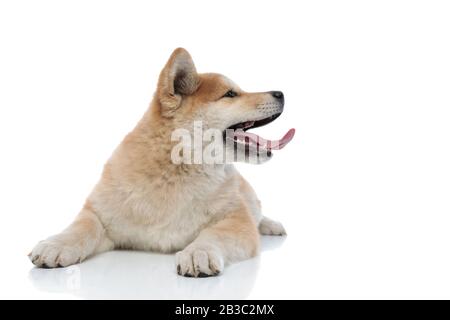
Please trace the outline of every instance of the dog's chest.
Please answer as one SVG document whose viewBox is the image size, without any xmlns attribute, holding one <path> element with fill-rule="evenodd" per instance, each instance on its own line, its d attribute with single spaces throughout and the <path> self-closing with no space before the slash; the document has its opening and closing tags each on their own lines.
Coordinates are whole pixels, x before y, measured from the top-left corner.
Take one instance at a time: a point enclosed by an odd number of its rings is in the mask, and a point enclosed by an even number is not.
<svg viewBox="0 0 450 320">
<path fill-rule="evenodd" d="M 200 231 L 200 226 L 207 225 L 211 219 L 208 213 L 208 209 L 206 205 L 195 201 L 187 205 L 183 205 L 179 204 L 161 208 L 161 206 L 146 205 L 145 212 L 139 211 L 144 209 L 142 206 L 129 215 L 118 217 L 108 230 L 109 236 L 113 238 L 114 242 L 126 248 L 166 252 L 170 252 L 182 249 L 188 244 L 193 241 Z M 151 212 L 155 212 L 154 216 Z"/>
<path fill-rule="evenodd" d="M 121 200 L 115 202 L 121 211 L 110 217 L 107 229 L 108 235 L 118 246 L 135 249 L 168 252 L 176 251 L 182 249 L 195 239 L 201 230 L 217 217 L 217 201 L 211 201 L 215 196 L 222 183 L 220 180 L 210 179 L 206 181 L 198 180 L 191 184 L 161 185 L 157 188 L 152 184 L 134 188 L 121 193 Z"/>
</svg>

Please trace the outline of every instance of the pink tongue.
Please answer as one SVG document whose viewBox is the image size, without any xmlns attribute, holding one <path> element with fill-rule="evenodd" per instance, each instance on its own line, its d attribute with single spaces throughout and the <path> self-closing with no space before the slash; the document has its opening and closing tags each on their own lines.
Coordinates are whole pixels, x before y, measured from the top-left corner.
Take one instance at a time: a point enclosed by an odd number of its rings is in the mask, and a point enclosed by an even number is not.
<svg viewBox="0 0 450 320">
<path fill-rule="evenodd" d="M 262 147 L 268 150 L 279 150 L 283 148 L 291 141 L 295 134 L 295 129 L 291 128 L 280 140 L 268 140 L 264 139 L 257 135 L 252 133 L 241 131 L 243 130 L 237 130 L 234 132 L 234 136 L 237 140 L 242 141 L 247 141 L 260 147 Z"/>
</svg>

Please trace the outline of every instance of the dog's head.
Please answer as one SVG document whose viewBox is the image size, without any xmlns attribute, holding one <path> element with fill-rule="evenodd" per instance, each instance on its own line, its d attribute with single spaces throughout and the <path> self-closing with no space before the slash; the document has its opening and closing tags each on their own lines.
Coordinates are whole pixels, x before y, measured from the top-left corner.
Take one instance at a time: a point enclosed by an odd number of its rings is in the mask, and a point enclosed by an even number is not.
<svg viewBox="0 0 450 320">
<path fill-rule="evenodd" d="M 221 133 L 221 142 L 227 155 L 232 153 L 232 157 L 227 157 L 228 161 L 240 161 L 251 162 L 249 158 L 253 159 L 255 163 L 262 163 L 271 158 L 273 149 L 280 149 L 290 141 L 294 134 L 294 129 L 290 130 L 282 139 L 273 141 L 263 139 L 254 134 L 246 132 L 247 130 L 265 125 L 271 122 L 281 115 L 284 105 L 284 97 L 281 91 L 260 92 L 252 93 L 243 91 L 239 86 L 225 76 L 214 73 L 198 74 L 190 54 L 184 48 L 178 48 L 172 54 L 160 75 L 155 98 L 159 101 L 159 112 L 162 117 L 174 122 L 175 127 L 192 130 L 194 122 L 200 123 L 203 130 L 215 130 Z"/>
</svg>

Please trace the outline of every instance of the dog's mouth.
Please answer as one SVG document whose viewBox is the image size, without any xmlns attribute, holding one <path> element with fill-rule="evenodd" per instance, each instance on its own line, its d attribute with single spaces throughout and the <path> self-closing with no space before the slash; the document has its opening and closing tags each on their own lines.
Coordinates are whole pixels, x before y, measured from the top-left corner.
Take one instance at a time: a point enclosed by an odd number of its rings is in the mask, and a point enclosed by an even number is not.
<svg viewBox="0 0 450 320">
<path fill-rule="evenodd" d="M 279 117 L 282 113 L 278 113 L 263 119 L 252 121 L 247 121 L 235 124 L 227 128 L 224 133 L 224 137 L 228 139 L 233 139 L 235 143 L 239 143 L 243 144 L 247 147 L 255 147 L 259 151 L 264 151 L 279 150 L 285 147 L 293 138 L 295 134 L 295 129 L 293 128 L 287 131 L 287 132 L 281 139 L 277 140 L 268 140 L 263 138 L 256 134 L 248 132 L 246 131 L 248 130 L 264 126 L 272 122 Z"/>
</svg>

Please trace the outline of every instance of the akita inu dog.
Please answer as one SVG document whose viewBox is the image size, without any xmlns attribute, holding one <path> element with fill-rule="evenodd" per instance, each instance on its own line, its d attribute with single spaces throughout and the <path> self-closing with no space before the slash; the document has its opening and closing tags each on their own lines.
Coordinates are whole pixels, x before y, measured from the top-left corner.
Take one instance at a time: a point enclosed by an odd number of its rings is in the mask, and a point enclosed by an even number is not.
<svg viewBox="0 0 450 320">
<path fill-rule="evenodd" d="M 210 73 L 198 74 L 188 51 L 179 47 L 173 53 L 160 74 L 156 92 L 150 107 L 133 131 L 127 135 L 104 166 L 102 176 L 73 223 L 62 232 L 38 243 L 28 257 L 38 267 L 63 267 L 78 263 L 95 254 L 114 249 L 131 249 L 164 252 L 176 252 L 176 269 L 179 275 L 198 277 L 216 275 L 223 271 L 224 265 L 258 255 L 260 235 L 285 235 L 285 230 L 281 224 L 261 215 L 260 202 L 252 188 L 242 177 L 230 162 L 240 158 L 245 160 L 252 158 L 259 164 L 272 158 L 271 150 L 283 148 L 294 136 L 293 128 L 280 140 L 270 141 L 245 131 L 272 122 L 283 112 L 284 94 L 279 91 L 256 93 L 246 93 L 224 75 Z M 173 149 L 176 143 L 171 139 L 173 132 L 181 128 L 192 135 L 194 121 L 200 122 L 204 129 L 220 129 L 223 149 L 226 155 L 234 154 L 222 163 L 173 163 Z M 181 150 L 183 157 L 191 150 Z M 199 146 L 191 145 L 192 151 Z M 231 135 L 224 132 L 232 130 Z"/>
</svg>

